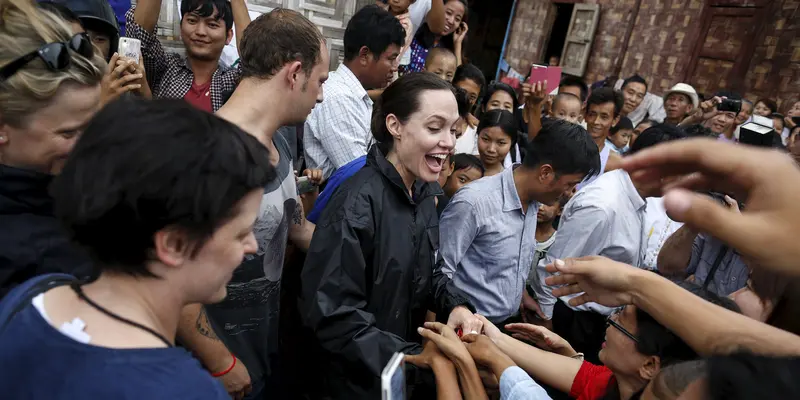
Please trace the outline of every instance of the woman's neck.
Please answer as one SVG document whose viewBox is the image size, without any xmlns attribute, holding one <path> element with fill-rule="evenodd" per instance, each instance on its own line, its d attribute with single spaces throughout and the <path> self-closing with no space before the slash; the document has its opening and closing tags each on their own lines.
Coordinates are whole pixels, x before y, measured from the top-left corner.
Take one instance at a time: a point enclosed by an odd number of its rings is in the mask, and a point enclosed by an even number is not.
<svg viewBox="0 0 800 400">
<path fill-rule="evenodd" d="M 171 341 L 175 338 L 181 310 L 184 305 L 184 301 L 179 294 L 166 279 L 135 277 L 127 275 L 114 273 L 104 273 L 95 281 L 84 286 L 83 291 L 88 298 L 109 311 L 148 327 Z M 131 326 L 131 329 L 139 329 Z"/>
<path fill-rule="evenodd" d="M 616 378 L 621 400 L 627 400 L 631 399 L 633 395 L 646 386 L 647 382 L 638 377 L 628 377 L 614 374 Z"/>
<path fill-rule="evenodd" d="M 401 177 L 405 187 L 410 195 L 408 196 L 413 196 L 413 192 L 412 188 L 413 184 L 417 177 L 412 173 L 401 163 L 398 155 L 394 150 L 390 150 L 385 157 L 395 168 Z"/>
<path fill-rule="evenodd" d="M 496 175 L 502 172 L 503 168 L 502 164 L 496 163 L 498 164 L 485 164 L 485 176 L 491 176 Z"/>
</svg>

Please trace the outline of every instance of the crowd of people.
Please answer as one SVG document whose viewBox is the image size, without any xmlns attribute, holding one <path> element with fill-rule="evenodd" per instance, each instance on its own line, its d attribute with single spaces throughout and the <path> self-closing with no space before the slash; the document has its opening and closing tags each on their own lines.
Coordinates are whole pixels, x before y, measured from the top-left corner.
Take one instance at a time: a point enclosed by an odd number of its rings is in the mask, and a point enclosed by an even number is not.
<svg viewBox="0 0 800 400">
<path fill-rule="evenodd" d="M 105 0 L 0 0 L 0 358 L 7 367 L 0 381 L 9 399 L 137 398 L 158 399 L 375 399 L 381 396 L 381 373 L 395 353 L 404 353 L 408 399 L 747 399 L 800 397 L 800 251 L 792 239 L 800 226 L 800 186 L 790 183 L 800 179 L 800 100 L 779 106 L 774 99 L 749 100 L 732 91 L 704 95 L 682 81 L 658 97 L 642 75 L 591 83 L 567 75 L 559 82 L 525 82 L 517 89 L 502 82 L 489 82 L 465 52 L 469 8 L 465 0 L 380 0 L 355 12 L 344 31 L 344 61 L 332 72 L 327 41 L 315 24 L 298 12 L 278 8 L 251 20 L 244 0 L 182 0 L 180 30 L 185 54 L 169 53 L 156 35 L 162 0 L 141 0 L 120 14 Z M 116 45 L 123 34 L 142 43 L 139 60 L 120 55 Z M 219 57 L 235 35 L 239 60 L 228 66 Z M 758 144 L 752 143 L 753 124 L 763 127 Z"/>
</svg>

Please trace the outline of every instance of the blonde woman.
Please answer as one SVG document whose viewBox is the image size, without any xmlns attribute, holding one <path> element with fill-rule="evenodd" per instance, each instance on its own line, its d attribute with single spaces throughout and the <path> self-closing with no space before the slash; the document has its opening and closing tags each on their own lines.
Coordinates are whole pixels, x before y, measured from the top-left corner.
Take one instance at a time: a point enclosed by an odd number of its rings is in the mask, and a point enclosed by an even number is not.
<svg viewBox="0 0 800 400">
<path fill-rule="evenodd" d="M 34 3 L 26 0 L 0 0 L 0 227 L 0 296 L 4 295 L 7 290 L 33 276 L 48 272 L 67 272 L 84 275 L 88 263 L 85 256 L 70 244 L 53 216 L 51 199 L 47 190 L 53 176 L 59 174 L 67 157 L 82 131 L 99 107 L 100 85 L 107 64 L 98 56 L 89 38 L 83 33 L 73 34 L 70 25 L 54 14 L 37 8 Z"/>
</svg>

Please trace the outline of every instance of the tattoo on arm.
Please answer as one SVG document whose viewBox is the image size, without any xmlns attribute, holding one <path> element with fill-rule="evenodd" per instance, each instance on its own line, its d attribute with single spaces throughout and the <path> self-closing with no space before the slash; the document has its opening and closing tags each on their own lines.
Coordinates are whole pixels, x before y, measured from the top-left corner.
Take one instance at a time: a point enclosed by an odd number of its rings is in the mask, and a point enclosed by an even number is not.
<svg viewBox="0 0 800 400">
<path fill-rule="evenodd" d="M 303 223 L 304 216 L 303 215 L 303 208 L 302 204 L 299 200 L 296 202 L 296 206 L 292 216 L 293 222 L 296 225 L 302 225 Z"/>
<path fill-rule="evenodd" d="M 199 333 L 204 336 L 210 339 L 217 341 L 221 341 L 216 334 L 212 328 L 205 309 L 206 308 L 202 307 L 198 316 L 196 323 L 196 328 Z"/>
</svg>

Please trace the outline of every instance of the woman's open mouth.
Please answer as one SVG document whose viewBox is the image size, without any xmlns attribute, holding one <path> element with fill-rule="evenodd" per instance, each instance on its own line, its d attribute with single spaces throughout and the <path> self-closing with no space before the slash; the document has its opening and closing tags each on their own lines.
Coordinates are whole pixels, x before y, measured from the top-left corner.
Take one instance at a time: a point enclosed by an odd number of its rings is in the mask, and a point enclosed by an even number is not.
<svg viewBox="0 0 800 400">
<path fill-rule="evenodd" d="M 439 173 L 441 170 L 447 157 L 447 154 L 440 153 L 438 154 L 429 154 L 425 156 L 426 163 L 431 170 L 437 173 Z"/>
</svg>

